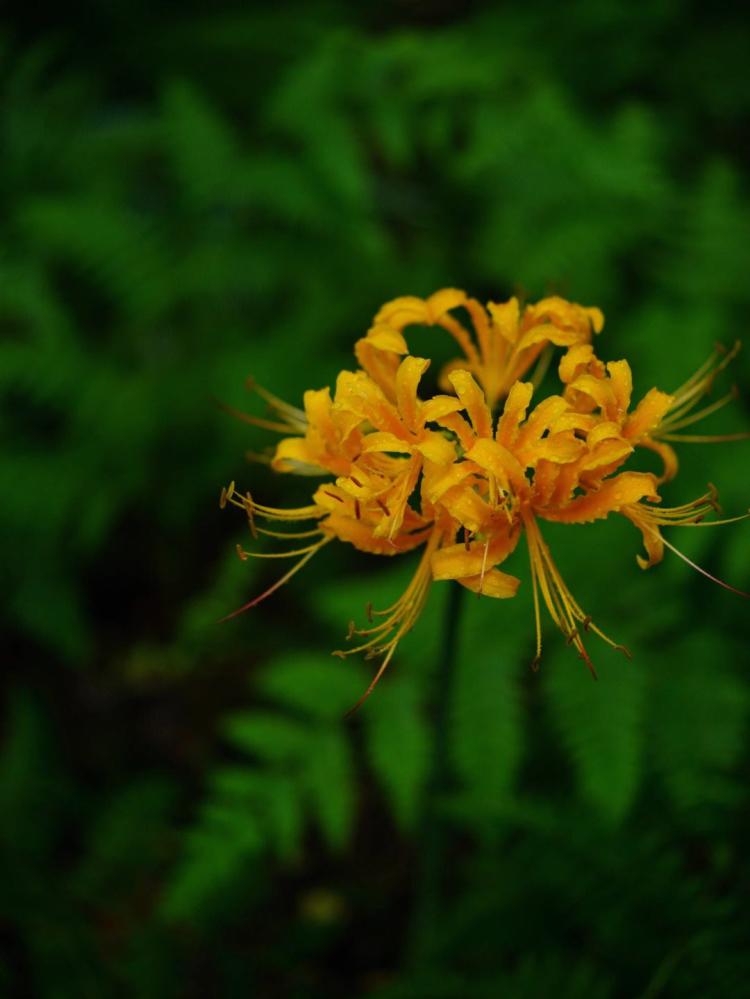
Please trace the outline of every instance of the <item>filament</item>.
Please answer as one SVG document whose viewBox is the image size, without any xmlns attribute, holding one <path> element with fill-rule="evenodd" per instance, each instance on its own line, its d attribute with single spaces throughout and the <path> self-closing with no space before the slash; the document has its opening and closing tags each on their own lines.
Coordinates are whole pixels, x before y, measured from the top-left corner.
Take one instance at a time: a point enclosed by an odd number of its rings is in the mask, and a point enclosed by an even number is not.
<svg viewBox="0 0 750 999">
<path fill-rule="evenodd" d="M 366 690 L 351 709 L 347 712 L 347 716 L 353 714 L 371 694 L 389 665 L 401 639 L 414 625 L 425 605 L 432 581 L 431 558 L 442 537 L 442 532 L 436 529 L 429 539 L 416 571 L 405 591 L 390 607 L 382 611 L 374 611 L 368 606 L 368 619 L 377 616 L 385 619 L 369 628 L 359 629 L 350 624 L 349 639 L 356 635 L 368 639 L 353 648 L 333 653 L 342 658 L 364 651 L 367 659 L 385 655 Z"/>
<path fill-rule="evenodd" d="M 737 398 L 736 390 L 732 390 L 725 395 L 697 412 L 679 419 L 677 414 L 670 418 L 668 418 L 662 423 L 660 428 L 670 432 L 684 428 L 707 417 L 725 406 L 731 401 Z"/>
<path fill-rule="evenodd" d="M 309 551 L 283 576 L 262 593 L 241 607 L 220 619 L 219 623 L 225 623 L 259 604 L 287 582 L 310 561 L 319 549 L 333 540 L 333 536 L 325 536 L 319 543 L 311 547 Z"/>
<path fill-rule="evenodd" d="M 659 439 L 670 442 L 689 443 L 719 443 L 732 442 L 750 439 L 750 433 L 744 432 L 720 435 L 691 435 L 675 434 L 667 432 L 658 434 Z"/>
<path fill-rule="evenodd" d="M 536 521 L 532 515 L 526 515 L 524 519 L 532 569 L 532 585 L 534 592 L 535 614 L 537 633 L 537 657 L 531 665 L 537 665 L 541 654 L 541 632 L 538 595 L 536 590 L 537 582 L 552 619 L 565 636 L 568 642 L 574 645 L 595 679 L 596 671 L 581 638 L 577 622 L 587 631 L 591 631 L 616 650 L 631 658 L 629 650 L 606 635 L 581 608 L 566 585 L 542 536 Z"/>
<path fill-rule="evenodd" d="M 715 576 L 689 558 L 666 539 L 662 534 L 661 539 L 664 544 L 680 558 L 695 570 L 713 582 L 726 589 L 746 599 L 750 599 L 750 593 L 741 590 Z"/>
</svg>

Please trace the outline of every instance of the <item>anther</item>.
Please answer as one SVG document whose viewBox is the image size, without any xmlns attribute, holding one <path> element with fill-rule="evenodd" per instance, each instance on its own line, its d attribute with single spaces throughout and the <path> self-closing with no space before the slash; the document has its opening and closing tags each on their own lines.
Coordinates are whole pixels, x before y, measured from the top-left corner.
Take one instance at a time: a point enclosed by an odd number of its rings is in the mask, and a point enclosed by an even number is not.
<svg viewBox="0 0 750 999">
<path fill-rule="evenodd" d="M 718 491 L 714 485 L 709 482 L 708 485 L 709 491 L 708 502 L 717 514 L 721 515 L 723 511 L 718 501 Z"/>
<path fill-rule="evenodd" d="M 254 520 L 253 505 L 252 497 L 249 490 L 243 500 L 245 509 L 248 519 L 249 527 L 251 534 L 254 539 L 257 539 L 258 535 Z"/>
<path fill-rule="evenodd" d="M 356 632 L 356 626 L 355 621 L 351 620 L 348 625 L 347 641 L 350 641 Z"/>
<path fill-rule="evenodd" d="M 533 660 L 531 661 L 530 666 L 531 671 L 535 673 L 539 672 L 541 660 L 541 656 L 535 656 Z"/>
<path fill-rule="evenodd" d="M 371 624 L 373 621 L 373 607 L 372 602 L 367 602 L 366 608 L 366 612 L 368 620 Z"/>
<path fill-rule="evenodd" d="M 386 516 L 390 517 L 390 512 L 388 507 L 382 499 L 378 498 L 377 497 L 376 502 L 381 509 L 382 509 Z"/>
<path fill-rule="evenodd" d="M 248 559 L 248 555 L 242 548 L 240 544 L 236 544 L 236 552 L 241 561 L 245 561 Z"/>
<path fill-rule="evenodd" d="M 351 475 L 350 475 L 350 481 L 356 486 L 360 488 L 362 488 L 362 484 L 355 476 Z"/>
<path fill-rule="evenodd" d="M 228 496 L 227 491 L 225 487 L 222 488 L 219 501 L 219 505 L 220 509 L 225 509 Z"/>
<path fill-rule="evenodd" d="M 464 544 L 466 552 L 470 551 L 471 545 L 470 534 L 467 528 L 464 527 Z"/>
<path fill-rule="evenodd" d="M 341 503 L 345 503 L 344 499 L 336 494 L 326 490 L 323 491 L 323 494 Z"/>
<path fill-rule="evenodd" d="M 633 657 L 631 652 L 628 647 L 622 644 L 618 644 L 614 646 L 615 650 L 621 653 L 630 661 Z"/>
<path fill-rule="evenodd" d="M 582 621 L 582 625 L 585 631 L 588 632 L 593 620 L 592 615 L 586 615 Z"/>
<path fill-rule="evenodd" d="M 361 509 L 359 500 L 356 497 L 354 500 L 354 504 L 355 516 L 357 520 L 361 520 Z"/>
</svg>

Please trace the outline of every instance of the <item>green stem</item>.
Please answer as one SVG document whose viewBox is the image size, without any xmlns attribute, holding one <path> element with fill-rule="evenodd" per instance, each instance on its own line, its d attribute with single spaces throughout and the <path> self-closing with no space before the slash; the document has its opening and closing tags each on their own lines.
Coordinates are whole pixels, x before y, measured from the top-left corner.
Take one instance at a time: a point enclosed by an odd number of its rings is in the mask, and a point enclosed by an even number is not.
<svg viewBox="0 0 750 999">
<path fill-rule="evenodd" d="M 442 644 L 435 681 L 436 685 L 433 712 L 432 753 L 431 768 L 425 791 L 420 834 L 417 844 L 418 856 L 409 958 L 413 970 L 434 969 L 439 943 L 440 914 L 443 907 L 444 877 L 448 836 L 441 812 L 443 801 L 451 786 L 451 774 L 449 756 L 449 720 L 455 674 L 460 616 L 465 588 L 453 582 L 450 587 L 444 622 Z"/>
</svg>

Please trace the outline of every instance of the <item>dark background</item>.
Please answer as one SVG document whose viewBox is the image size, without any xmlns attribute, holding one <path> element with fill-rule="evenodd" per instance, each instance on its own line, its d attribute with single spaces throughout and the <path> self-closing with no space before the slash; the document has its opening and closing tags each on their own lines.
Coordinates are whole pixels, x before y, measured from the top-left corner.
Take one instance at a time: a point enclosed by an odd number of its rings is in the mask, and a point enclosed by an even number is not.
<svg viewBox="0 0 750 999">
<path fill-rule="evenodd" d="M 264 606 L 224 626 L 216 621 L 275 578 L 267 563 L 239 563 L 233 546 L 247 537 L 241 514 L 217 509 L 218 490 L 231 479 L 272 505 L 304 503 L 306 484 L 244 461 L 245 450 L 264 450 L 271 436 L 231 420 L 212 400 L 263 412 L 243 386 L 248 373 L 288 400 L 332 382 L 382 301 L 454 284 L 483 299 L 557 292 L 606 312 L 600 354 L 632 361 L 637 392 L 680 385 L 714 346 L 745 337 L 750 294 L 748 23 L 715 5 L 678 0 L 505 4 L 426 2 L 174 5 L 93 1 L 51 6 L 9 4 L 0 23 L 0 392 L 4 731 L 0 752 L 0 995 L 53 997 L 478 997 L 619 999 L 749 994 L 748 606 L 672 557 L 645 574 L 634 563 L 641 539 L 627 522 L 547 531 L 563 573 L 582 605 L 635 654 L 632 664 L 593 644 L 598 684 L 549 626 L 541 672 L 532 674 L 533 626 L 526 563 L 521 549 L 507 567 L 525 580 L 514 602 L 466 600 L 445 736 L 452 784 L 424 823 L 445 586 L 441 586 L 377 692 L 352 722 L 341 716 L 367 683 L 369 664 L 331 659 L 351 618 L 398 595 L 413 562 L 382 560 L 333 545 Z M 714 480 L 729 514 L 747 509 L 748 443 L 683 446 L 681 476 L 664 491 L 665 503 L 687 502 Z M 749 588 L 750 524 L 673 533 L 669 539 L 711 571 Z M 427 930 L 414 917 L 436 885 L 425 884 L 425 853 L 436 849 L 446 876 Z M 743 397 L 705 427 L 718 433 L 748 429 L 750 412 Z M 748 386 L 748 354 L 741 354 L 726 382 Z"/>
</svg>

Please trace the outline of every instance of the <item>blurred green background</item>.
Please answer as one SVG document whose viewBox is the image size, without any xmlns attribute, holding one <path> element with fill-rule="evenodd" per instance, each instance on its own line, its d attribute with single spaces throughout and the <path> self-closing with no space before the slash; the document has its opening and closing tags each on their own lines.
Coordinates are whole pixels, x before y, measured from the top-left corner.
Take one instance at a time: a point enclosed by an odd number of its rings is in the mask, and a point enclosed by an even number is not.
<svg viewBox="0 0 750 999">
<path fill-rule="evenodd" d="M 744 337 L 750 298 L 748 19 L 684 0 L 511 4 L 422 2 L 174 5 L 75 0 L 61 7 L 9 4 L 0 27 L 0 406 L 2 507 L 3 733 L 0 749 L 0 996 L 87 997 L 479 997 L 615 999 L 747 995 L 750 972 L 747 605 L 671 558 L 645 574 L 635 566 L 641 539 L 627 522 L 545 532 L 580 603 L 635 654 L 632 664 L 592 643 L 601 679 L 597 685 L 550 626 L 541 671 L 534 675 L 530 586 L 522 550 L 507 567 L 525 580 L 514 602 L 466 600 L 444 739 L 451 783 L 437 803 L 426 805 L 445 587 L 435 586 L 429 608 L 374 696 L 352 721 L 341 718 L 371 675 L 367 664 L 330 658 L 352 618 L 398 594 L 412 567 L 332 546 L 263 607 L 223 626 L 216 621 L 274 579 L 267 564 L 238 562 L 233 547 L 247 532 L 241 514 L 218 510 L 218 490 L 232 478 L 272 505 L 305 501 L 305 485 L 244 461 L 272 437 L 230 419 L 213 400 L 263 412 L 243 388 L 248 373 L 288 400 L 333 381 L 383 300 L 454 284 L 483 299 L 556 292 L 603 309 L 609 320 L 598 346 L 606 359 L 630 358 L 638 392 L 682 383 L 714 345 Z M 682 471 L 664 501 L 679 504 L 715 481 L 728 513 L 746 510 L 749 443 L 682 447 Z M 672 534 L 673 542 L 711 571 L 749 588 L 750 525 Z M 437 848 L 445 877 L 427 931 L 415 916 L 425 902 L 424 854 Z M 743 398 L 705 429 L 733 433 L 750 425 Z M 746 351 L 728 378 L 748 387 L 750 366 Z"/>
</svg>

